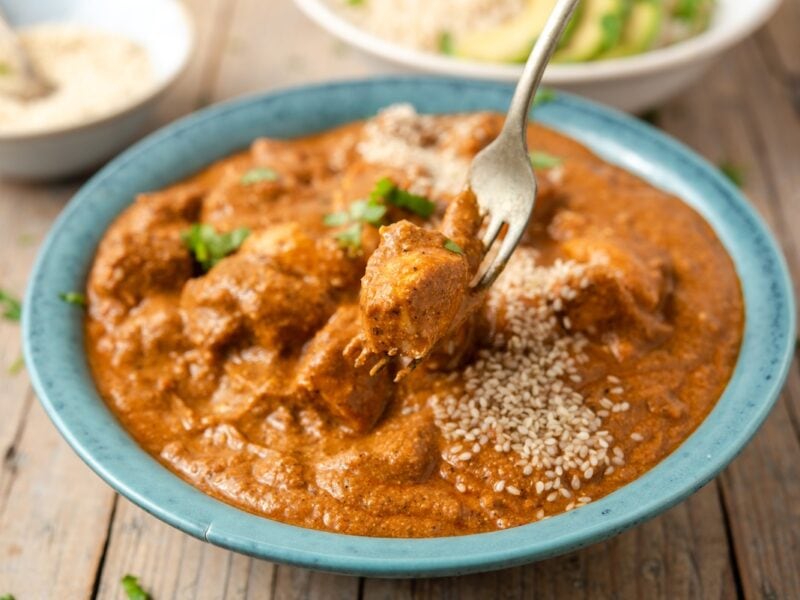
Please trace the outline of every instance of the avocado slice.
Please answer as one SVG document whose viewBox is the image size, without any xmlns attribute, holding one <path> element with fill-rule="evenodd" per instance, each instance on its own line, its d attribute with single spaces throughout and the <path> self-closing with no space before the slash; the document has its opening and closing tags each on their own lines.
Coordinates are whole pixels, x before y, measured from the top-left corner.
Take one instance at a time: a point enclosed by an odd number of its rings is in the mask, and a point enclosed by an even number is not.
<svg viewBox="0 0 800 600">
<path fill-rule="evenodd" d="M 591 60 L 614 47 L 619 43 L 629 14 L 631 0 L 584 0 L 585 5 L 580 20 L 577 24 L 568 43 L 555 53 L 554 60 L 558 62 L 579 62 Z"/>
<path fill-rule="evenodd" d="M 619 43 L 614 47 L 598 56 L 598 59 L 617 58 L 642 53 L 652 48 L 656 43 L 660 35 L 665 16 L 664 0 L 634 0 Z"/>
<path fill-rule="evenodd" d="M 459 57 L 482 61 L 499 62 L 518 62 L 526 60 L 548 17 L 556 4 L 556 0 L 528 0 L 524 10 L 514 18 L 491 29 L 463 34 L 453 39 L 453 54 Z"/>
</svg>

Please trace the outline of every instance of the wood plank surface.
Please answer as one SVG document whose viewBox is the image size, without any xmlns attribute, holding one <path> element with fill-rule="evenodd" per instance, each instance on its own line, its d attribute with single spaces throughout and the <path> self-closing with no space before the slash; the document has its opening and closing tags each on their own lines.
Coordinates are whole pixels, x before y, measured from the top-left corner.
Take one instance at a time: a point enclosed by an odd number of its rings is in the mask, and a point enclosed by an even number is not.
<svg viewBox="0 0 800 600">
<path fill-rule="evenodd" d="M 264 562 L 216 548 L 172 529 L 114 494 L 83 465 L 60 438 L 32 396 L 25 373 L 5 373 L 19 353 L 18 325 L 0 322 L 0 451 L 5 457 L 0 474 L 0 593 L 14 593 L 17 598 L 125 598 L 118 580 L 126 573 L 137 574 L 155 600 L 202 598 L 371 598 L 800 598 L 800 367 L 796 361 L 784 396 L 760 433 L 724 474 L 693 497 L 659 517 L 609 541 L 563 557 L 505 571 L 464 577 L 397 581 L 336 576 Z M 714 162 L 729 161 L 746 168 L 746 192 L 779 238 L 798 286 L 800 267 L 800 0 L 786 0 L 777 17 L 757 36 L 724 57 L 710 75 L 659 111 L 659 124 Z M 163 102 L 154 126 L 206 104 L 250 92 L 311 81 L 367 75 L 387 69 L 339 43 L 307 21 L 288 0 L 190 0 L 189 5 L 197 24 L 197 52 L 181 81 Z M 40 186 L 0 183 L 0 288 L 22 293 L 37 245 L 75 185 Z"/>
</svg>

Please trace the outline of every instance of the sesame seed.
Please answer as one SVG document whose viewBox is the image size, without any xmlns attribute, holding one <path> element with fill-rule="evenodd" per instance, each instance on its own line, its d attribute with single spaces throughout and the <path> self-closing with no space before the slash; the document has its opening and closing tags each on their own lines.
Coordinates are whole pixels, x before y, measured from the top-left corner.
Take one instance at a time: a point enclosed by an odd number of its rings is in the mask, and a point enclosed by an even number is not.
<svg viewBox="0 0 800 600">
<path fill-rule="evenodd" d="M 637 432 L 631 433 L 630 439 L 636 442 L 640 442 L 644 440 L 644 439 L 643 435 Z"/>
<path fill-rule="evenodd" d="M 491 345 L 478 351 L 474 361 L 460 373 L 461 386 L 449 395 L 438 395 L 429 401 L 435 420 L 459 461 L 467 461 L 484 448 L 508 455 L 517 471 L 506 473 L 492 487 L 497 492 L 506 491 L 513 495 L 520 495 L 522 478 L 536 474 L 535 491 L 552 503 L 560 496 L 568 498 L 598 471 L 624 465 L 624 454 L 616 446 L 609 452 L 614 440 L 605 428 L 604 419 L 630 405 L 603 397 L 590 405 L 577 386 L 583 381 L 581 366 L 589 360 L 584 350 L 589 342 L 581 333 L 572 331 L 572 322 L 556 312 L 580 294 L 579 289 L 590 285 L 587 265 L 568 260 L 557 260 L 550 266 L 536 265 L 536 251 L 522 247 L 516 252 L 503 273 L 488 293 L 487 302 L 490 311 L 502 312 L 504 318 L 503 335 L 496 337 Z M 624 392 L 617 377 L 606 376 L 613 387 L 608 393 L 618 395 Z M 471 451 L 462 452 L 462 445 Z"/>
<path fill-rule="evenodd" d="M 461 493 L 465 493 L 466 491 L 466 486 L 462 483 L 457 483 L 455 486 L 456 490 Z"/>
</svg>

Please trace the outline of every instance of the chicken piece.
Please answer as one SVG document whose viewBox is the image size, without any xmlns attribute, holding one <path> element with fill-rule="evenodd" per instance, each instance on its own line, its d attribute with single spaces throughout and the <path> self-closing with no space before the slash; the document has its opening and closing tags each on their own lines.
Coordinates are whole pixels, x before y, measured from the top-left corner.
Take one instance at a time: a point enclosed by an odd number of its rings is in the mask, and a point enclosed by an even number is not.
<svg viewBox="0 0 800 600">
<path fill-rule="evenodd" d="M 132 231 L 125 229 L 111 233 L 104 239 L 98 252 L 96 261 L 89 276 L 88 287 L 93 314 L 98 318 L 120 318 L 125 312 L 138 304 L 146 295 L 156 292 L 177 291 L 192 275 L 193 263 L 190 255 L 182 242 L 178 231 L 158 228 L 151 231 Z"/>
<path fill-rule="evenodd" d="M 480 263 L 482 244 L 475 237 L 480 225 L 480 218 L 474 196 L 467 192 L 454 200 L 448 208 L 440 232 L 421 228 L 407 221 L 401 221 L 381 229 L 381 244 L 369 259 L 363 279 L 360 300 L 362 331 L 366 349 L 371 353 L 402 357 L 417 361 L 427 356 L 438 343 L 466 320 L 478 305 L 470 290 L 470 283 Z"/>
<path fill-rule="evenodd" d="M 433 473 L 438 462 L 440 453 L 437 442 L 437 429 L 430 415 L 425 413 L 417 413 L 398 422 L 393 421 L 369 435 L 354 442 L 352 446 L 321 462 L 318 467 L 316 481 L 320 488 L 340 500 L 363 496 L 370 488 L 384 484 L 399 486 L 407 486 L 427 480 Z"/>
<path fill-rule="evenodd" d="M 673 283 L 669 258 L 664 252 L 644 241 L 637 242 L 588 236 L 574 238 L 561 245 L 567 256 L 579 262 L 588 263 L 587 284 L 577 292 L 577 296 L 566 303 L 565 310 L 575 330 L 590 330 L 614 323 L 636 328 L 641 338 L 652 340 L 669 333 L 671 329 L 665 320 L 663 312 L 673 287 Z"/>
<path fill-rule="evenodd" d="M 303 358 L 298 370 L 297 384 L 310 393 L 315 402 L 353 431 L 362 432 L 370 430 L 381 416 L 394 391 L 389 373 L 385 370 L 372 374 L 371 369 L 377 361 L 377 357 L 363 365 L 356 367 L 342 355 L 344 350 L 360 328 L 358 306 L 354 305 L 342 305 L 324 327 L 318 332 L 305 349 Z"/>
<path fill-rule="evenodd" d="M 300 346 L 325 322 L 335 309 L 339 291 L 358 280 L 358 266 L 346 257 L 333 239 L 314 240 L 307 236 L 297 224 L 288 223 L 250 236 L 237 253 L 221 261 L 204 276 L 190 280 L 184 287 L 181 302 L 188 337 L 198 347 L 215 347 L 230 342 L 236 335 L 244 335 L 264 345 L 291 348 Z"/>
</svg>

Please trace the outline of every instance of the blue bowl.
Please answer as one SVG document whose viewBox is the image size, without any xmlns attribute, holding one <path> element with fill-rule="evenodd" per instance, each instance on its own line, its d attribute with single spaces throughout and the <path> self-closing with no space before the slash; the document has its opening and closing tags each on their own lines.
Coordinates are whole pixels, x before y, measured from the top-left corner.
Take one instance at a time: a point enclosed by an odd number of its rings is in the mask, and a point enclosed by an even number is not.
<svg viewBox="0 0 800 600">
<path fill-rule="evenodd" d="M 721 399 L 702 425 L 672 454 L 640 478 L 608 496 L 579 509 L 536 523 L 498 532 L 436 539 L 391 539 L 350 536 L 306 529 L 255 516 L 209 497 L 178 478 L 144 452 L 119 424 L 96 392 L 84 355 L 81 310 L 58 300 L 61 291 L 82 289 L 98 242 L 111 221 L 128 206 L 137 192 L 160 188 L 244 147 L 256 136 L 293 138 L 373 115 L 378 109 L 394 102 L 411 102 L 422 112 L 442 113 L 487 109 L 505 112 L 513 88 L 500 84 L 421 78 L 391 78 L 311 86 L 247 98 L 206 109 L 156 132 L 109 164 L 82 188 L 57 220 L 38 258 L 26 298 L 23 322 L 26 360 L 36 392 L 55 425 L 81 458 L 114 489 L 158 518 L 198 538 L 226 548 L 265 559 L 320 569 L 360 575 L 407 576 L 456 574 L 507 567 L 549 557 L 608 538 L 663 511 L 702 487 L 732 460 L 754 434 L 776 400 L 787 373 L 794 345 L 795 312 L 788 270 L 773 238 L 747 201 L 713 167 L 685 147 L 638 120 L 564 94 L 536 109 L 536 119 L 584 143 L 602 157 L 685 199 L 709 220 L 732 257 L 741 280 L 746 304 L 745 337 L 736 369 Z"/>
</svg>

